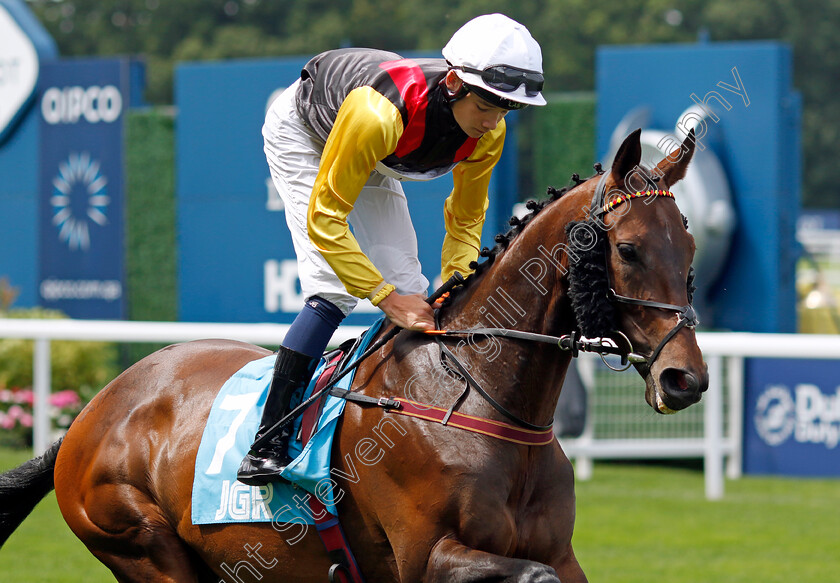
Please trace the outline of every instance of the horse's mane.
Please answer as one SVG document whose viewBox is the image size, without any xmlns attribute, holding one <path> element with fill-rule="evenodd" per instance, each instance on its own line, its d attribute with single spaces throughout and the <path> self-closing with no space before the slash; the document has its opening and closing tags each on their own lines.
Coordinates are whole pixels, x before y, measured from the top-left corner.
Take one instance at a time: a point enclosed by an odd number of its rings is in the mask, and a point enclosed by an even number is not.
<svg viewBox="0 0 840 583">
<path fill-rule="evenodd" d="M 467 277 L 462 285 L 453 289 L 444 305 L 448 305 L 458 292 L 463 291 L 488 269 L 492 266 L 495 260 L 539 213 L 546 207 L 560 198 L 576 187 L 589 179 L 581 179 L 578 173 L 573 173 L 570 179 L 574 184 L 558 189 L 554 187 L 548 187 L 546 193 L 548 197 L 539 200 L 531 199 L 526 201 L 525 205 L 529 212 L 521 218 L 515 215 L 508 220 L 510 227 L 506 232 L 497 234 L 494 238 L 495 244 L 493 248 L 483 247 L 478 255 L 485 261 L 472 261 L 469 266 L 474 271 Z M 602 173 L 601 164 L 597 163 L 593 166 L 598 175 Z"/>
</svg>

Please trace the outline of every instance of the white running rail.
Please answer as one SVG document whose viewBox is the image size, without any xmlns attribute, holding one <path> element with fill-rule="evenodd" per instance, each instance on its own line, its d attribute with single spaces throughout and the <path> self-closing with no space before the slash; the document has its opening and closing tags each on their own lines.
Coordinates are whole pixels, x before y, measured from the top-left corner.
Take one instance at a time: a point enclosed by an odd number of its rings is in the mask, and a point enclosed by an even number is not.
<svg viewBox="0 0 840 583">
<path fill-rule="evenodd" d="M 575 439 L 563 440 L 562 444 L 568 456 L 576 461 L 576 471 L 579 478 L 586 479 L 592 474 L 592 459 L 702 457 L 704 461 L 706 497 L 719 500 L 724 494 L 724 467 L 729 478 L 738 478 L 741 472 L 743 405 L 743 359 L 747 357 L 840 359 L 840 336 L 822 335 L 732 333 L 700 332 L 696 335 L 709 367 L 710 388 L 703 398 L 704 408 L 703 437 L 698 439 L 594 439 L 590 433 Z M 126 342 L 179 342 L 207 338 L 224 338 L 271 346 L 279 345 L 288 330 L 288 324 L 251 324 L 74 320 L 0 319 L 0 338 L 21 338 L 35 340 L 33 364 L 34 416 L 34 450 L 38 455 L 49 447 L 50 429 L 47 404 L 50 392 L 50 343 L 54 340 L 80 340 Z M 345 340 L 362 334 L 366 327 L 346 326 L 339 329 L 329 345 L 336 346 Z M 724 419 L 723 386 L 728 387 L 727 419 Z"/>
</svg>

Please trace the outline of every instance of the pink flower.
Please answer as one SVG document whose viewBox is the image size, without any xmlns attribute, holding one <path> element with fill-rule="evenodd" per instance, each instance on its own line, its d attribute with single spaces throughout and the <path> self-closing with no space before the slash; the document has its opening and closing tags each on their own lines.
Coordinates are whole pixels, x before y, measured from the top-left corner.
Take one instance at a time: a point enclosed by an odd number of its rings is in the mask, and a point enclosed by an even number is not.
<svg viewBox="0 0 840 583">
<path fill-rule="evenodd" d="M 23 413 L 20 418 L 20 422 L 23 427 L 30 428 L 33 426 L 33 416 L 28 413 Z"/>
<path fill-rule="evenodd" d="M 12 429 L 15 427 L 16 423 L 15 419 L 4 413 L 0 410 L 0 428 L 5 429 Z"/>
<path fill-rule="evenodd" d="M 13 392 L 7 389 L 2 389 L 0 392 L 0 402 L 8 403 L 13 401 L 14 397 Z"/>
<path fill-rule="evenodd" d="M 25 404 L 32 406 L 34 402 L 34 391 L 27 389 L 25 390 L 20 390 L 15 393 L 15 402 Z"/>
<path fill-rule="evenodd" d="M 81 400 L 75 392 L 71 390 L 64 390 L 50 395 L 49 404 L 55 407 L 62 408 L 77 407 L 81 402 Z"/>
<path fill-rule="evenodd" d="M 25 413 L 24 409 L 19 405 L 16 404 L 10 407 L 7 413 L 8 418 L 11 418 L 13 421 L 21 418 Z"/>
</svg>

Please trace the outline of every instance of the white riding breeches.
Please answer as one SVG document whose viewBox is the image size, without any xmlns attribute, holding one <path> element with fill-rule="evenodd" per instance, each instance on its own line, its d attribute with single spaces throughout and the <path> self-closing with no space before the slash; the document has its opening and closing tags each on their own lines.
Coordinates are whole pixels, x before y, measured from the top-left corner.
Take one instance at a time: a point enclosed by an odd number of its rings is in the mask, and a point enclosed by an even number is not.
<svg viewBox="0 0 840 583">
<path fill-rule="evenodd" d="M 291 233 L 298 263 L 298 273 L 304 298 L 317 295 L 333 303 L 347 316 L 360 300 L 348 292 L 331 267 L 309 239 L 307 225 L 307 211 L 318 171 L 324 144 L 302 121 L 296 110 L 295 97 L 297 81 L 278 97 L 269 108 L 263 128 L 264 148 L 273 183 L 284 203 L 286 220 Z M 348 221 L 361 249 L 381 273 L 387 283 L 394 285 L 398 294 L 426 293 L 429 283 L 421 272 L 416 235 L 409 214 L 405 194 L 399 181 L 373 170 L 348 217 Z"/>
</svg>

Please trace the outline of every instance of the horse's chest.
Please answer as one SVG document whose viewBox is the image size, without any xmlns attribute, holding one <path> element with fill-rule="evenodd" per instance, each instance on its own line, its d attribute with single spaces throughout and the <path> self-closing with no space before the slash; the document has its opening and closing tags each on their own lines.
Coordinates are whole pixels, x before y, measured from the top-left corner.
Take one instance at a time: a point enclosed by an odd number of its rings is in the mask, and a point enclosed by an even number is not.
<svg viewBox="0 0 840 583">
<path fill-rule="evenodd" d="M 574 523 L 574 501 L 556 500 L 545 498 L 519 507 L 516 512 L 516 550 L 513 554 L 517 556 L 541 556 L 546 560 L 557 552 L 559 548 L 563 548 L 571 542 Z"/>
<path fill-rule="evenodd" d="M 553 482 L 540 476 L 533 480 L 525 480 L 507 488 L 494 488 L 485 482 L 485 487 L 476 489 L 461 510 L 461 540 L 472 538 L 473 547 L 501 555 L 547 559 L 570 542 L 574 523 L 574 498 L 573 485 L 562 480 Z"/>
</svg>

